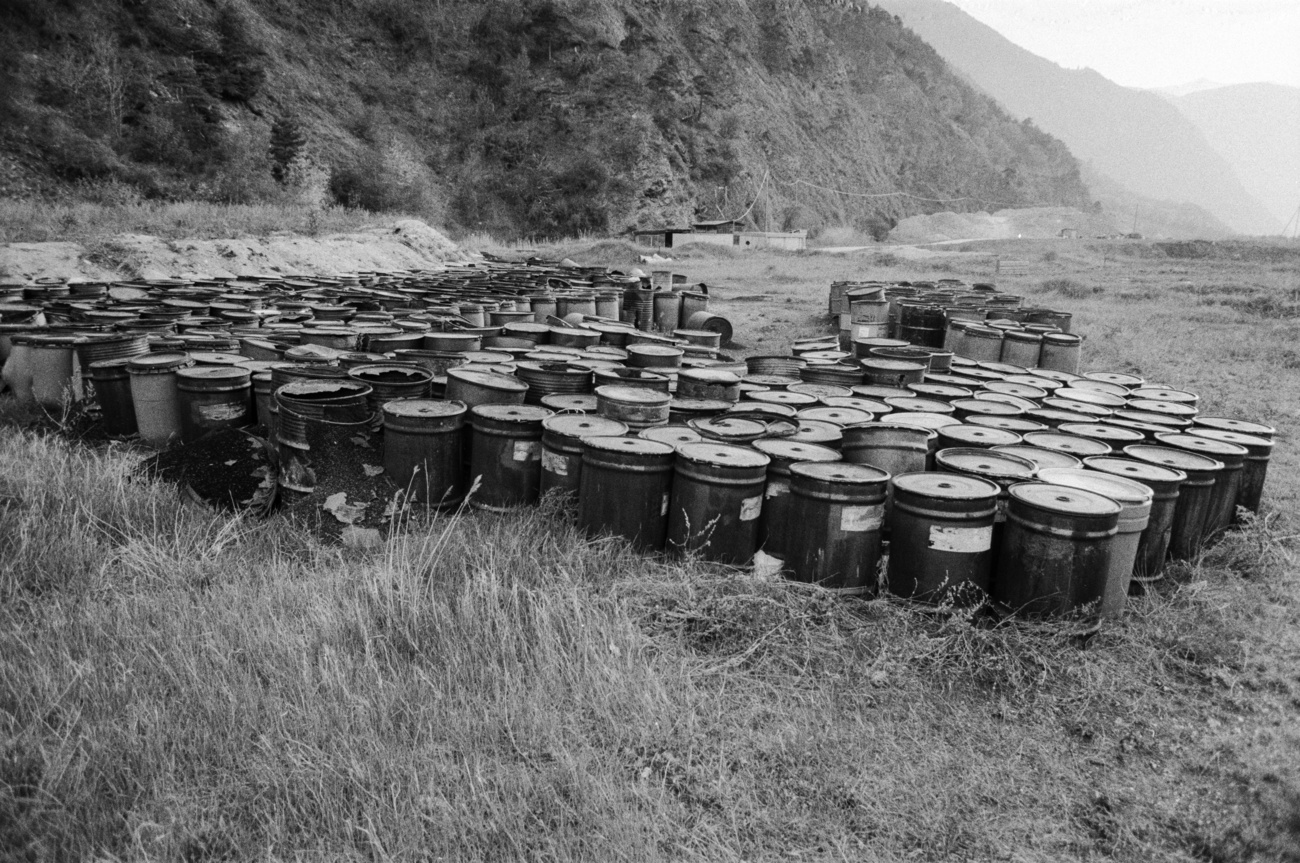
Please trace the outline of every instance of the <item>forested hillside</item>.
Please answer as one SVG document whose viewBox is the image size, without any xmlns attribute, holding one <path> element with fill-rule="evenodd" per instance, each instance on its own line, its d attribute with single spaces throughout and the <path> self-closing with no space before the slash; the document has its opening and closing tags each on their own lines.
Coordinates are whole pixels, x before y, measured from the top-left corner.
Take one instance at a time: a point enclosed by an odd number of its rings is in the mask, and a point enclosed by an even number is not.
<svg viewBox="0 0 1300 863">
<path fill-rule="evenodd" d="M 403 209 L 460 228 L 549 235 L 615 231 L 700 217 L 741 217 L 774 229 L 843 224 L 881 233 L 901 217 L 922 212 L 1091 203 L 1067 148 L 956 78 L 934 51 L 879 7 L 812 0 L 267 0 L 10 0 L 0 5 L 0 194 L 255 201 L 295 196 L 378 209 Z"/>
</svg>

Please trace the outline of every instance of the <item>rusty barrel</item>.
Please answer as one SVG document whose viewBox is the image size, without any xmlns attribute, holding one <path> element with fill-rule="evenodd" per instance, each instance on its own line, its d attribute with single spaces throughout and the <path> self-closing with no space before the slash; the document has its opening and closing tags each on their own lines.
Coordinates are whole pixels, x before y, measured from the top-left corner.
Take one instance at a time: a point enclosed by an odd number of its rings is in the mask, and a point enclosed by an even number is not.
<svg viewBox="0 0 1300 863">
<path fill-rule="evenodd" d="M 1211 508 L 1216 477 L 1222 469 L 1222 463 L 1209 457 L 1169 447 L 1144 444 L 1126 446 L 1123 451 L 1125 455 L 1138 461 L 1179 471 L 1187 477 L 1180 485 L 1170 531 L 1169 554 L 1175 560 L 1191 560 L 1198 554 L 1207 537 L 1206 529 Z"/>
<path fill-rule="evenodd" d="M 368 405 L 372 413 L 378 414 L 385 403 L 398 399 L 425 399 L 430 397 L 433 374 L 427 370 L 416 366 L 373 364 L 367 364 L 349 370 L 349 378 L 372 387 Z"/>
<path fill-rule="evenodd" d="M 89 366 L 89 377 L 93 385 L 96 401 L 100 409 L 102 426 L 105 434 L 114 437 L 134 435 L 138 432 L 130 388 L 130 376 L 126 367 L 133 357 L 127 357 L 93 361 Z"/>
<path fill-rule="evenodd" d="M 1147 485 L 1091 469 L 1048 469 L 1039 472 L 1038 479 L 1044 482 L 1081 489 L 1103 495 L 1119 503 L 1122 507 L 1113 544 L 1100 611 L 1103 619 L 1115 619 L 1122 616 L 1129 593 L 1142 536 L 1148 526 L 1153 502 L 1153 493 Z"/>
<path fill-rule="evenodd" d="M 779 560 L 785 560 L 790 542 L 790 536 L 799 529 L 793 521 L 790 485 L 790 465 L 797 462 L 836 462 L 841 460 L 841 454 L 831 448 L 787 439 L 761 439 L 753 442 L 752 447 L 769 457 L 760 529 L 760 546 L 764 553 Z"/>
<path fill-rule="evenodd" d="M 1084 463 L 1089 469 L 1143 484 L 1152 491 L 1152 502 L 1146 529 L 1142 532 L 1136 553 L 1130 593 L 1141 592 L 1148 585 L 1162 578 L 1181 484 L 1187 479 L 1186 473 L 1175 469 L 1138 461 L 1130 458 L 1100 456 L 1085 458 Z"/>
<path fill-rule="evenodd" d="M 998 555 L 992 590 L 993 599 L 1018 614 L 1033 617 L 1053 617 L 1099 608 L 1104 594 L 1122 507 L 1116 501 L 1094 492 L 1050 483 L 1022 482 L 1009 487 L 1006 520 Z"/>
<path fill-rule="evenodd" d="M 728 444 L 704 442 L 679 444 L 669 514 L 667 542 L 669 550 L 677 553 L 694 552 L 709 560 L 733 564 L 748 564 L 757 548 L 763 499 L 769 456 L 752 449 Z"/>
<path fill-rule="evenodd" d="M 628 426 L 624 423 L 596 416 L 574 415 L 557 415 L 546 418 L 542 424 L 541 476 L 540 491 L 541 495 L 553 490 L 561 493 L 575 495 L 579 492 L 584 447 L 583 440 L 590 437 L 625 436 L 628 432 Z"/>
<path fill-rule="evenodd" d="M 409 489 L 414 500 L 438 507 L 455 507 L 463 501 L 468 487 L 465 466 L 465 424 L 468 408 L 463 402 L 423 399 L 405 399 L 388 401 L 382 408 L 384 461 L 385 471 L 399 487 Z"/>
<path fill-rule="evenodd" d="M 481 371 L 457 367 L 446 369 L 447 384 L 445 394 L 445 399 L 464 402 L 470 410 L 482 405 L 497 404 L 523 404 L 528 390 L 528 384 L 509 375 L 488 371 Z"/>
<path fill-rule="evenodd" d="M 470 410 L 471 438 L 470 478 L 477 488 L 470 497 L 471 506 L 497 512 L 537 502 L 540 492 L 541 470 L 541 440 L 544 420 L 554 414 L 549 410 L 538 406 L 489 404 L 474 407 Z"/>
<path fill-rule="evenodd" d="M 1157 443 L 1214 459 L 1222 464 L 1222 468 L 1216 476 L 1205 532 L 1207 541 L 1226 530 L 1236 521 L 1236 504 L 1249 451 L 1243 446 L 1184 433 L 1175 432 L 1156 434 Z"/>
<path fill-rule="evenodd" d="M 884 507 L 890 476 L 889 472 L 865 465 L 818 462 L 803 462 L 790 465 L 792 518 L 798 529 L 789 534 L 786 563 L 793 579 L 814 584 L 848 594 L 875 594 L 877 587 L 877 572 L 880 561 Z"/>
<path fill-rule="evenodd" d="M 1251 512 L 1258 512 L 1273 446 L 1271 438 L 1212 428 L 1194 427 L 1187 432 L 1192 435 L 1243 447 L 1247 450 L 1235 505 Z"/>
<path fill-rule="evenodd" d="M 533 405 L 542 405 L 545 396 L 566 394 L 571 395 L 590 394 L 593 389 L 593 373 L 591 369 L 564 362 L 551 362 L 527 360 L 518 363 L 515 374 L 518 379 L 528 384 L 529 388 L 525 397 L 525 403 Z"/>
<path fill-rule="evenodd" d="M 664 548 L 667 533 L 675 454 L 673 446 L 662 442 L 627 436 L 596 436 L 582 439 L 582 467 L 580 477 L 577 520 L 580 527 L 590 536 L 611 535 L 621 537 L 642 551 L 658 551 Z"/>
<path fill-rule="evenodd" d="M 633 431 L 668 424 L 672 398 L 667 392 L 643 387 L 613 386 L 598 386 L 595 391 L 599 416 L 624 423 Z"/>
<path fill-rule="evenodd" d="M 893 506 L 889 516 L 890 546 L 886 580 L 889 593 L 925 602 L 958 605 L 973 605 L 983 601 L 988 594 L 994 553 L 993 536 L 1000 485 L 974 476 L 935 472 L 914 472 L 896 475 L 891 482 Z"/>
<path fill-rule="evenodd" d="M 289 501 L 298 499 L 315 491 L 318 469 L 326 467 L 341 445 L 339 433 L 352 428 L 364 427 L 370 420 L 367 398 L 370 392 L 370 386 L 344 379 L 298 381 L 285 384 L 274 390 L 273 398 L 277 408 L 274 439 L 279 458 L 278 482 L 282 498 Z M 327 451 L 313 451 L 312 439 Z"/>
<path fill-rule="evenodd" d="M 909 383 L 922 383 L 928 370 L 928 363 L 873 357 L 869 357 L 860 360 L 867 384 L 894 387 L 902 387 Z"/>
<path fill-rule="evenodd" d="M 195 366 L 177 369 L 176 380 L 182 442 L 189 443 L 216 429 L 241 428 L 255 423 L 252 397 L 251 374 L 249 369 L 235 366 Z"/>
<path fill-rule="evenodd" d="M 181 436 L 181 419 L 176 374 L 179 369 L 192 366 L 192 361 L 186 353 L 169 353 L 149 353 L 131 358 L 127 365 L 133 408 L 141 440 L 155 447 L 165 446 Z"/>
<path fill-rule="evenodd" d="M 739 401 L 741 377 L 733 372 L 711 370 L 707 368 L 684 370 L 678 375 L 676 397 L 682 399 L 718 400 L 733 403 Z"/>
</svg>

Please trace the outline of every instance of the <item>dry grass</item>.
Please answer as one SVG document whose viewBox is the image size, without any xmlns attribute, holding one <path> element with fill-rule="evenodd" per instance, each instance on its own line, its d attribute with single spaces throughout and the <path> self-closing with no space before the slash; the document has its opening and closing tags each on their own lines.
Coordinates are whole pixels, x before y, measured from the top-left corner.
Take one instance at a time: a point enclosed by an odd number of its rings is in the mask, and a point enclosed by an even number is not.
<svg viewBox="0 0 1300 863">
<path fill-rule="evenodd" d="M 411 524 L 377 552 L 322 547 L 282 522 L 241 522 L 177 500 L 176 490 L 130 479 L 135 453 L 117 446 L 95 451 L 11 426 L 0 431 L 0 857 L 23 859 L 460 859 L 1239 860 L 1294 859 L 1300 852 L 1300 701 L 1296 426 L 1300 392 L 1278 385 L 1277 351 L 1294 342 L 1296 325 L 1179 299 L 1182 273 L 1160 273 L 1155 262 L 1070 275 L 1153 294 L 1151 299 L 1088 298 L 1068 304 L 1088 336 L 1089 366 L 1127 369 L 1204 393 L 1209 409 L 1269 418 L 1282 428 L 1266 498 L 1270 512 L 1132 605 L 1129 617 L 1082 646 L 1041 625 L 976 626 L 959 614 L 929 614 L 889 600 L 854 601 L 712 565 L 641 558 L 615 542 L 585 543 L 556 504 L 505 517 L 470 514 Z M 803 332 L 824 332 L 825 288 L 832 278 L 875 275 L 864 257 L 755 255 L 680 262 L 691 281 L 706 281 L 753 347 L 775 353 Z M 1057 305 L 1031 275 L 1005 287 Z M 890 268 L 890 278 L 925 277 L 925 262 Z M 1194 275 L 1207 284 L 1230 275 L 1205 264 Z"/>
</svg>

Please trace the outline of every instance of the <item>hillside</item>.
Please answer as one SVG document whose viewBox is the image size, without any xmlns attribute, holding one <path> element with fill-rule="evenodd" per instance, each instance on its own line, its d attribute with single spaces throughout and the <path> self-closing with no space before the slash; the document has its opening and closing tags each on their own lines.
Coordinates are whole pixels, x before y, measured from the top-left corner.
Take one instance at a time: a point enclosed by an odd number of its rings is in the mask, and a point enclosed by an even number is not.
<svg viewBox="0 0 1300 863">
<path fill-rule="evenodd" d="M 1171 98 L 1175 107 L 1197 127 L 1211 145 L 1231 163 L 1247 191 L 1267 207 L 1275 222 L 1272 233 L 1276 233 L 1295 213 L 1300 204 L 1300 88 L 1267 83 L 1252 83 L 1205 89 Z"/>
<path fill-rule="evenodd" d="M 179 0 L 69 4 L 46 0 L 0 3 L 0 195 L 66 194 L 242 202 L 296 196 L 381 209 L 399 209 L 463 229 L 548 235 L 602 232 L 700 217 L 742 217 L 771 228 L 847 224 L 882 234 L 901 216 L 937 210 L 1090 203 L 1075 160 L 1060 142 L 1009 115 L 954 75 L 934 51 L 882 10 L 826 0 L 652 2 L 648 0 L 471 0 L 417 4 L 393 0 L 340 0 L 322 5 L 293 0 Z"/>
<path fill-rule="evenodd" d="M 1268 211 L 1243 186 L 1230 164 L 1208 144 L 1198 128 L 1163 98 L 1153 93 L 1122 87 L 1090 69 L 1067 70 L 1016 45 L 955 6 L 941 0 L 884 0 L 883 5 L 937 50 L 956 69 L 984 92 L 993 96 L 1015 116 L 1032 118 L 1039 127 L 1064 141 L 1079 159 L 1138 195 L 1162 201 L 1191 203 L 1205 209 L 1236 231 L 1253 234 L 1275 232 L 1278 227 Z"/>
</svg>

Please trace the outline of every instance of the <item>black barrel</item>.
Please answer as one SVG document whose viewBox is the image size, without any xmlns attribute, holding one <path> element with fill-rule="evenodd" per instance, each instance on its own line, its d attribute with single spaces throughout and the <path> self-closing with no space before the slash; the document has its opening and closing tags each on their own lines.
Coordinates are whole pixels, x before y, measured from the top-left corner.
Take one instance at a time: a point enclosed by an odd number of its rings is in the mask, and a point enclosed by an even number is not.
<svg viewBox="0 0 1300 863">
<path fill-rule="evenodd" d="M 591 536 L 607 534 L 622 537 L 639 549 L 648 552 L 664 549 L 673 479 L 674 448 L 668 443 L 623 436 L 599 436 L 584 438 L 578 509 L 578 525 Z"/>
<path fill-rule="evenodd" d="M 870 466 L 842 463 L 804 462 L 790 465 L 790 478 L 793 501 L 792 519 L 799 528 L 789 535 L 786 561 L 794 579 L 850 594 L 875 594 L 877 587 L 877 571 L 880 563 L 884 506 L 890 475 L 885 471 Z"/>
<path fill-rule="evenodd" d="M 1155 436 L 1159 444 L 1198 454 L 1214 459 L 1223 465 L 1216 477 L 1205 531 L 1207 540 L 1229 528 L 1236 520 L 1236 505 L 1247 457 L 1250 453 L 1246 447 L 1235 444 L 1184 433 L 1163 433 Z"/>
<path fill-rule="evenodd" d="M 753 442 L 752 446 L 769 457 L 760 531 L 760 545 L 764 553 L 778 560 L 785 561 L 790 536 L 799 530 L 793 519 L 790 485 L 790 465 L 799 462 L 836 462 L 841 460 L 841 454 L 832 448 L 788 439 L 761 439 Z"/>
<path fill-rule="evenodd" d="M 465 462 L 465 422 L 468 409 L 464 402 L 421 399 L 390 400 L 383 406 L 384 450 L 384 469 L 399 487 L 409 489 L 414 500 L 434 506 L 447 507 L 459 505 L 464 499 L 467 489 Z"/>
<path fill-rule="evenodd" d="M 472 437 L 470 474 L 476 487 L 469 502 L 475 507 L 500 512 L 519 506 L 536 503 L 540 492 L 542 422 L 553 413 L 538 406 L 491 404 L 471 408 Z"/>
<path fill-rule="evenodd" d="M 558 415 L 549 417 L 543 421 L 540 494 L 545 494 L 552 490 L 566 494 L 577 495 L 579 491 L 584 448 L 583 443 L 585 438 L 609 436 L 626 436 L 629 428 L 624 423 L 596 416 L 576 415 Z"/>
<path fill-rule="evenodd" d="M 677 460 L 670 507 L 667 540 L 669 550 L 676 553 L 695 552 L 705 559 L 734 564 L 747 564 L 757 549 L 768 456 L 751 449 L 728 444 L 701 442 L 680 445 L 677 449 Z"/>
<path fill-rule="evenodd" d="M 1206 529 L 1211 509 L 1216 478 L 1222 467 L 1222 463 L 1212 458 L 1168 447 L 1141 444 L 1126 446 L 1123 451 L 1125 455 L 1139 461 L 1176 470 L 1187 476 L 1180 485 L 1174 513 L 1169 544 L 1169 555 L 1177 560 L 1186 560 L 1196 557 L 1207 536 Z"/>
<path fill-rule="evenodd" d="M 994 554 L 993 535 L 1000 485 L 978 477 L 936 472 L 916 472 L 897 475 L 891 481 L 893 506 L 890 515 L 890 554 L 887 569 L 887 590 L 896 595 L 933 603 L 972 605 L 983 601 L 988 594 Z"/>
</svg>

